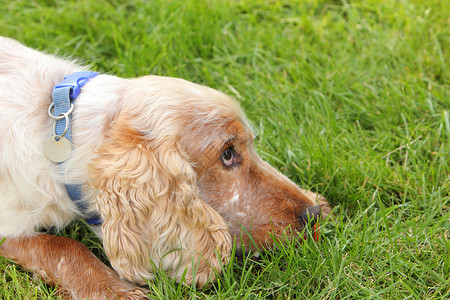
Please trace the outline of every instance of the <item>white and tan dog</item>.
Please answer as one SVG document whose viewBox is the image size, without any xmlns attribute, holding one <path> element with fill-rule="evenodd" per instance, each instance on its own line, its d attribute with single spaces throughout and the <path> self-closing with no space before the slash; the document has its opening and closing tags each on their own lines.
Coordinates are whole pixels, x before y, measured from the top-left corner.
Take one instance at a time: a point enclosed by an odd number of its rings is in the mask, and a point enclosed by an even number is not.
<svg viewBox="0 0 450 300">
<path fill-rule="evenodd" d="M 52 90 L 65 76 L 85 69 L 75 63 L 33 50 L 11 39 L 0 37 L 0 238 L 6 238 L 0 249 L 0 254 L 35 272 L 74 298 L 102 299 L 115 297 L 132 299 L 145 297 L 143 290 L 130 283 L 141 284 L 154 277 L 152 265 L 156 265 L 178 281 L 186 273 L 186 282 L 201 286 L 215 278 L 229 257 L 234 236 L 240 237 L 242 227 L 250 233 L 255 243 L 264 247 L 271 245 L 270 234 L 281 235 L 287 227 L 299 231 L 303 229 L 309 215 L 316 217 L 329 213 L 329 205 L 318 195 L 302 190 L 259 158 L 253 147 L 253 135 L 237 102 L 218 91 L 180 79 L 154 76 L 126 79 L 101 74 L 88 81 L 75 101 L 71 124 L 73 142 L 71 156 L 60 165 L 49 161 L 44 154 L 44 143 L 52 134 L 53 121 L 47 112 L 52 100 Z M 103 247 L 116 273 L 106 266 L 80 243 L 68 238 L 39 233 L 39 229 L 51 227 L 61 228 L 73 221 L 92 213 L 100 214 L 102 225 L 92 226 L 103 242 Z M 69 197 L 64 184 L 81 184 L 83 212 Z M 249 237 L 245 234 L 242 242 L 248 245 Z M 238 237 L 238 249 L 242 246 Z"/>
</svg>

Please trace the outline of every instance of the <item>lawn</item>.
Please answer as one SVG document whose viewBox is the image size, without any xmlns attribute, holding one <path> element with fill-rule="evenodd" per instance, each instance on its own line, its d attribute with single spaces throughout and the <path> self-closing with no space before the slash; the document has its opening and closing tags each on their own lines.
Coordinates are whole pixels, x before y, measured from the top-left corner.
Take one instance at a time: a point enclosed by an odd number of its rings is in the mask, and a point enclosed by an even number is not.
<svg viewBox="0 0 450 300">
<path fill-rule="evenodd" d="M 450 104 L 448 71 L 450 2 L 441 0 L 365 1 L 314 0 L 294 1 L 255 1 L 157 0 L 153 1 L 59 0 L 0 0 L 0 33 L 46 52 L 74 56 L 91 65 L 93 70 L 129 77 L 151 74 L 180 77 L 221 90 L 239 100 L 258 137 L 255 143 L 261 156 L 301 186 L 309 188 L 326 196 L 334 208 L 333 218 L 321 223 L 320 242 L 293 240 L 264 253 L 258 262 L 232 260 L 216 283 L 204 290 L 175 283 L 163 275 L 148 284 L 152 297 L 159 299 L 403 299 L 450 299 Z M 32 280 L 32 276 L 10 261 L 0 258 L 0 299 L 57 299 L 54 288 Z M 81 240 L 105 261 L 99 242 L 83 223 L 76 223 L 61 233 Z"/>
</svg>

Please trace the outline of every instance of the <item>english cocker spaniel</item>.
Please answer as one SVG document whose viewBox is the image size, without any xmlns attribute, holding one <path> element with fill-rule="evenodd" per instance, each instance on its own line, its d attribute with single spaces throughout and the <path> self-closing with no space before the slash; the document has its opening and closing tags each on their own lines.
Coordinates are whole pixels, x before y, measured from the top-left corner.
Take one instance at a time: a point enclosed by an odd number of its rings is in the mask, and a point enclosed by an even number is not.
<svg viewBox="0 0 450 300">
<path fill-rule="evenodd" d="M 268 247 L 273 240 L 270 235 L 282 235 L 286 228 L 299 232 L 309 223 L 331 211 L 324 197 L 301 189 L 258 157 L 253 145 L 254 135 L 236 101 L 218 91 L 180 79 L 155 76 L 127 79 L 89 72 L 74 62 L 41 53 L 26 47 L 14 40 L 0 37 L 0 239 L 4 240 L 0 247 L 0 254 L 41 276 L 45 280 L 76 299 L 145 299 L 145 290 L 137 286 L 154 277 L 154 266 L 167 272 L 172 278 L 201 286 L 213 280 L 228 261 L 235 236 L 239 252 L 244 244 L 248 250 L 255 246 Z M 75 240 L 39 232 L 43 228 L 60 228 L 79 218 L 86 218 L 103 243 L 104 250 L 114 270 L 106 266 L 83 245 Z M 76 82 L 68 90 L 69 106 L 61 108 L 54 90 L 65 90 L 68 79 Z"/>
</svg>

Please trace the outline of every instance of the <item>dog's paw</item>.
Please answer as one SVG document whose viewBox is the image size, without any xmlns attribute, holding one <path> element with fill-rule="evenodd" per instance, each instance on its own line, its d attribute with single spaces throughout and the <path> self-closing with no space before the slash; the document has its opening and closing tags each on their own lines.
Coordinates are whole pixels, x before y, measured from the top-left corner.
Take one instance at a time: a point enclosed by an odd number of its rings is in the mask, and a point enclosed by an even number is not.
<svg viewBox="0 0 450 300">
<path fill-rule="evenodd" d="M 130 300 L 142 300 L 149 299 L 148 295 L 149 291 L 145 289 L 141 288 L 136 288 L 136 289 L 132 291 L 128 291 L 123 299 Z"/>
</svg>

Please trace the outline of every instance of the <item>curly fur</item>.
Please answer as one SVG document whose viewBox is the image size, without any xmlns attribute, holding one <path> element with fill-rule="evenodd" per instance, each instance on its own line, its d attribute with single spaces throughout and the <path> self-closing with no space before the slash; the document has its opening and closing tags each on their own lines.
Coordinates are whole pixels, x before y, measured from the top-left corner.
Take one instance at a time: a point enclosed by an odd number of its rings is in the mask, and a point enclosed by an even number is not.
<svg viewBox="0 0 450 300">
<path fill-rule="evenodd" d="M 198 194 L 196 175 L 191 166 L 175 149 L 174 141 L 167 136 L 164 143 L 157 144 L 144 140 L 140 134 L 131 130 L 123 119 L 119 119 L 112 127 L 92 164 L 92 178 L 96 178 L 92 185 L 98 192 L 96 203 L 104 222 L 102 227 L 104 247 L 113 267 L 125 278 L 144 283 L 140 278 L 153 279 L 151 262 L 156 263 L 165 270 L 174 278 L 181 280 L 185 267 L 189 268 L 186 277 L 187 282 L 192 282 L 192 267 L 195 266 L 195 282 L 201 286 L 214 277 L 211 267 L 219 272 L 227 259 L 231 248 L 231 238 L 226 225 L 220 215 L 201 200 Z M 216 256 L 221 253 L 220 259 Z"/>
<path fill-rule="evenodd" d="M 51 283 L 59 280 L 60 270 L 52 270 L 52 263 L 69 256 L 80 261 L 91 261 L 87 250 L 73 250 L 84 246 L 57 237 L 34 234 L 41 228 L 54 226 L 59 228 L 84 215 L 69 198 L 64 188 L 65 183 L 82 185 L 83 196 L 81 200 L 89 212 L 100 213 L 103 225 L 92 228 L 103 241 L 104 249 L 114 269 L 120 277 L 115 278 L 106 266 L 94 268 L 86 263 L 82 269 L 70 272 L 80 272 L 84 278 L 77 283 L 60 283 L 72 296 L 84 291 L 82 295 L 95 298 L 108 292 L 97 290 L 95 282 L 103 275 L 112 277 L 112 292 L 141 294 L 122 279 L 140 284 L 154 277 L 154 268 L 160 268 L 179 281 L 185 276 L 186 282 L 202 286 L 215 279 L 230 256 L 233 237 L 238 239 L 238 249 L 250 243 L 248 235 L 239 240 L 243 226 L 252 236 L 257 246 L 270 246 L 270 234 L 281 235 L 287 226 L 298 231 L 303 229 L 305 216 L 310 208 L 320 203 L 324 215 L 329 214 L 329 206 L 323 197 L 301 189 L 280 173 L 259 158 L 253 146 L 253 133 L 236 101 L 215 90 L 180 79 L 154 76 L 128 79 L 102 74 L 88 81 L 76 101 L 72 121 L 73 150 L 69 159 L 60 165 L 48 161 L 43 154 L 43 142 L 52 134 L 52 122 L 47 113 L 53 87 L 67 75 L 85 69 L 75 63 L 30 49 L 13 40 L 0 37 L 0 178 L 0 235 L 8 238 L 0 248 L 0 254 L 18 261 L 24 266 L 52 276 Z M 233 166 L 226 166 L 221 155 L 231 146 L 235 154 Z M 46 249 L 51 242 L 66 245 L 62 248 Z M 31 243 L 35 247 L 33 253 L 26 251 L 26 245 Z M 59 268 L 70 268 L 69 264 L 58 263 Z"/>
</svg>

